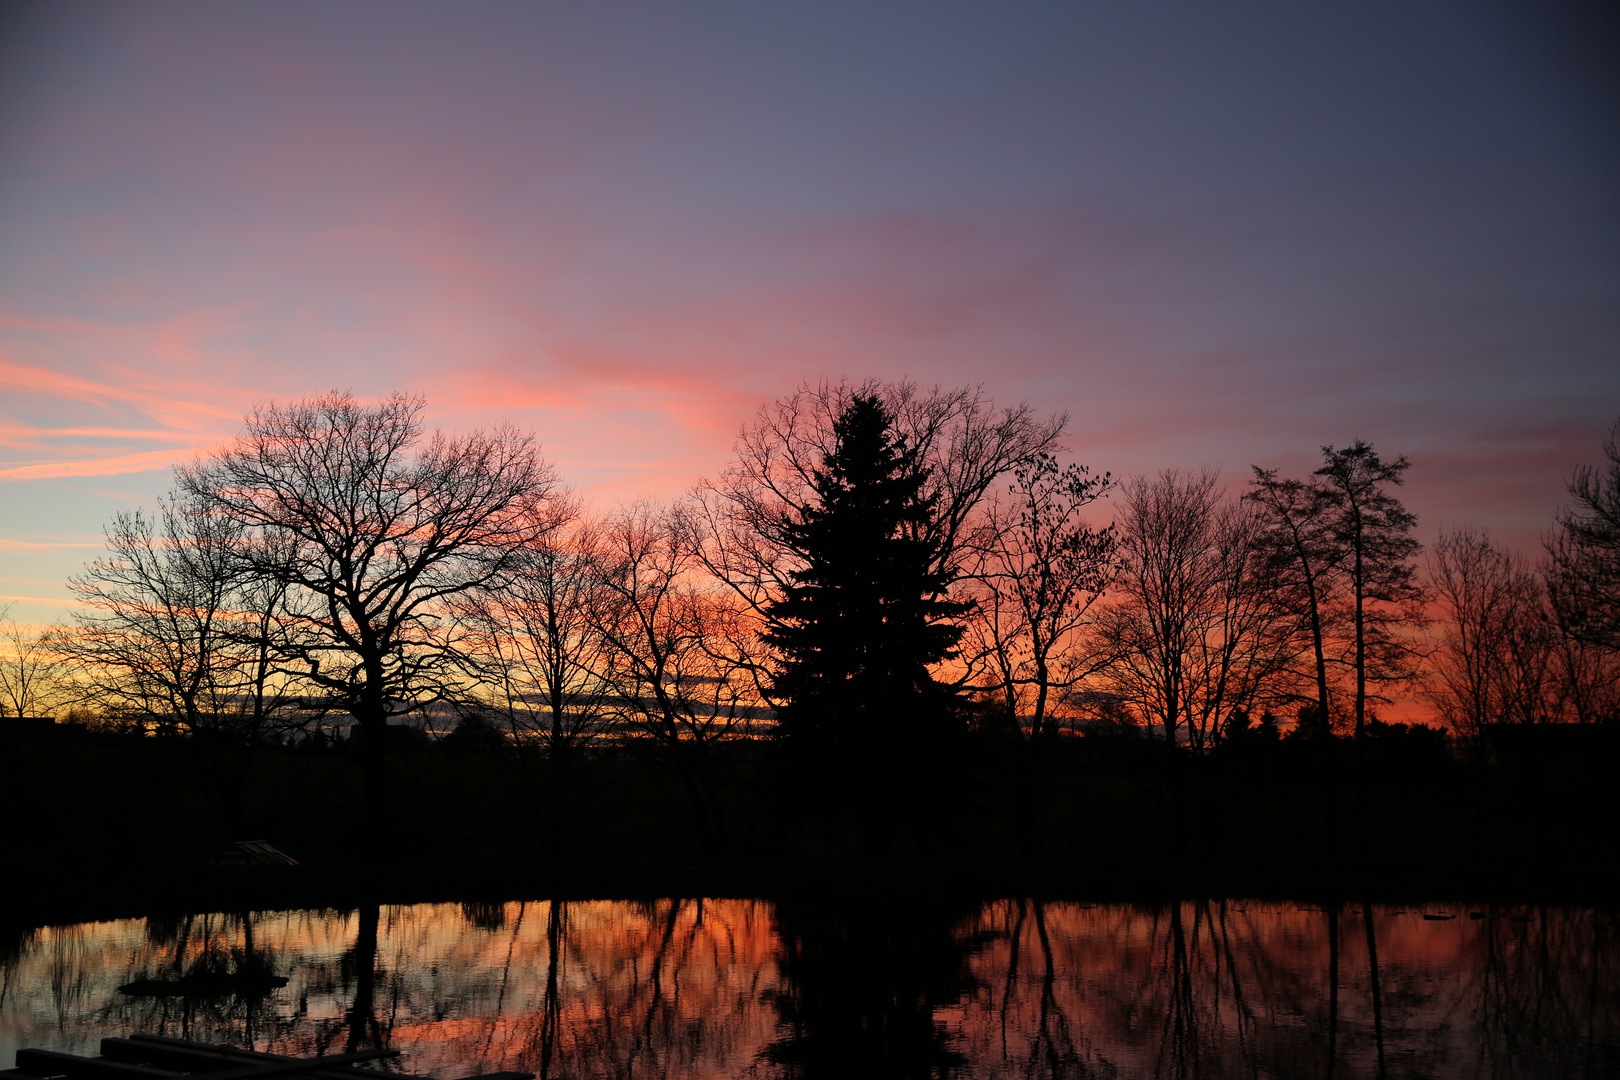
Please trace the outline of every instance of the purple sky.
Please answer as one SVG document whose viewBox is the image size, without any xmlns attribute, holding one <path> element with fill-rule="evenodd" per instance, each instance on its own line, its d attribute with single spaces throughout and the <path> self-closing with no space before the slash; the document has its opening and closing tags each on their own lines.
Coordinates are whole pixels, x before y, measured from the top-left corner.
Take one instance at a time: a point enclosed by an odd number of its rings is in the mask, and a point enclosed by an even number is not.
<svg viewBox="0 0 1620 1080">
<path fill-rule="evenodd" d="M 1620 411 L 1620 160 L 1613 18 L 1547 4 L 886 4 L 389 3 L 9 4 L 0 8 L 0 592 L 28 619 L 60 614 L 65 576 L 98 550 L 102 523 L 166 489 L 171 465 L 231 435 L 252 403 L 341 389 L 424 393 L 435 423 L 456 427 L 506 418 L 534 428 L 568 480 L 599 502 L 676 492 L 722 467 L 739 424 L 802 379 L 909 375 L 925 383 L 982 382 L 999 399 L 1070 411 L 1074 456 L 1117 474 L 1211 464 L 1240 486 L 1251 463 L 1308 472 L 1324 444 L 1363 439 L 1413 460 L 1408 496 L 1424 532 L 1474 522 L 1529 547 Z"/>
</svg>

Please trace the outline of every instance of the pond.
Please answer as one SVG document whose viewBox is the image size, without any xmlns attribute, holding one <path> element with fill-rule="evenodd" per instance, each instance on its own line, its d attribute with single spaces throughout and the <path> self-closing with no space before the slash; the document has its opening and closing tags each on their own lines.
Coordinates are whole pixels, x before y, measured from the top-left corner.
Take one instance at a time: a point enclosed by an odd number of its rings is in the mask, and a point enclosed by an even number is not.
<svg viewBox="0 0 1620 1080">
<path fill-rule="evenodd" d="M 1351 906 L 1327 911 L 1299 904 L 1217 901 L 1138 906 L 1005 900 L 989 902 L 687 900 L 422 905 L 218 914 L 47 927 L 0 940 L 0 1069 L 24 1046 L 93 1054 L 102 1035 L 166 1034 L 306 1055 L 382 1044 L 402 1050 L 397 1069 L 446 1079 L 511 1068 L 547 1078 L 882 1077 L 1369 1077 L 1570 1078 L 1620 1075 L 1620 919 L 1613 911 L 1568 907 L 1522 908 Z M 196 982 L 212 969 L 246 973 Z"/>
</svg>

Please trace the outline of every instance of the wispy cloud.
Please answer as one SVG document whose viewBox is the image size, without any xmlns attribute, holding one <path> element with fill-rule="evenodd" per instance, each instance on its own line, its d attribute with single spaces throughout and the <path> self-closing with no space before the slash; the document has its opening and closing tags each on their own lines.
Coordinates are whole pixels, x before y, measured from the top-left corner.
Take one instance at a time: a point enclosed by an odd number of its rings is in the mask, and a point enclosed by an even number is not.
<svg viewBox="0 0 1620 1080">
<path fill-rule="evenodd" d="M 28 480 L 86 476 L 102 476 L 152 471 L 170 467 L 190 457 L 194 451 L 186 449 L 167 449 L 95 459 L 38 463 L 0 470 L 0 479 L 15 480 Z"/>
<path fill-rule="evenodd" d="M 43 542 L 23 541 L 0 537 L 0 552 L 23 554 L 34 553 L 45 553 L 61 549 L 99 549 L 105 546 L 101 543 L 81 542 Z"/>
</svg>

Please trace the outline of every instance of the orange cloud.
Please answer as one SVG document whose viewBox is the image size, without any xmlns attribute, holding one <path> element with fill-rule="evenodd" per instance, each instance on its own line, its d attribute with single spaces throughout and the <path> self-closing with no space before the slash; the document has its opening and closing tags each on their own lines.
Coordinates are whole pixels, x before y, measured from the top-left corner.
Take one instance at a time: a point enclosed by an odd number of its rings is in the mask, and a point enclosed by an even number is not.
<svg viewBox="0 0 1620 1080">
<path fill-rule="evenodd" d="M 169 467 L 192 456 L 194 449 L 167 449 L 90 460 L 38 463 L 0 470 L 0 479 L 25 480 L 85 476 L 102 476 L 151 471 Z"/>
</svg>

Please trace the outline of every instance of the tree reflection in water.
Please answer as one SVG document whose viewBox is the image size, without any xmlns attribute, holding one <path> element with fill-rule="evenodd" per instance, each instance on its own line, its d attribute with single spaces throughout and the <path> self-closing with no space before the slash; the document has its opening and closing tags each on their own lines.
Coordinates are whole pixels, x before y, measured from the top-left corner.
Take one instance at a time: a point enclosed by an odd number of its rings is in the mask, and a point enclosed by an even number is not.
<svg viewBox="0 0 1620 1080">
<path fill-rule="evenodd" d="M 103 1034 L 149 1031 L 305 1054 L 383 1043 L 404 1050 L 404 1070 L 447 1077 L 518 1068 L 557 1078 L 898 1076 L 969 1077 L 1595 1077 L 1620 1073 L 1620 983 L 1613 912 L 1555 907 L 1508 917 L 1430 921 L 1381 906 L 1305 911 L 1294 905 L 1192 902 L 1144 908 L 1010 900 L 982 905 L 677 900 L 437 905 L 158 918 L 7 933 L 0 955 L 0 1068 L 18 1045 L 91 1053 Z M 282 989 L 244 995 L 129 997 L 118 986 L 184 971 L 210 950 L 257 956 L 291 981 Z"/>
<path fill-rule="evenodd" d="M 955 932 L 972 909 L 932 902 L 891 903 L 869 899 L 854 903 L 784 902 L 775 905 L 784 987 L 774 995 L 784 1034 L 764 1051 L 764 1060 L 781 1067 L 781 1076 L 794 1078 L 861 1077 L 929 1078 L 955 1076 L 966 1060 L 949 1046 L 952 1036 L 938 1015 L 943 1008 L 955 1006 L 970 989 L 969 939 Z"/>
<path fill-rule="evenodd" d="M 1416 914 L 1360 905 L 1345 910 L 1363 923 L 1361 941 L 1341 933 L 1345 912 L 1214 902 L 1186 903 L 1157 908 L 1100 907 L 1008 901 L 986 906 L 974 924 L 996 941 L 973 960 L 983 989 L 963 1012 L 964 1050 L 978 1076 L 1251 1077 L 1257 1075 L 1369 1077 L 1595 1077 L 1613 1075 L 1620 1064 L 1620 973 L 1617 969 L 1614 913 L 1572 909 L 1542 909 L 1527 924 L 1501 919 L 1425 922 Z"/>
</svg>

